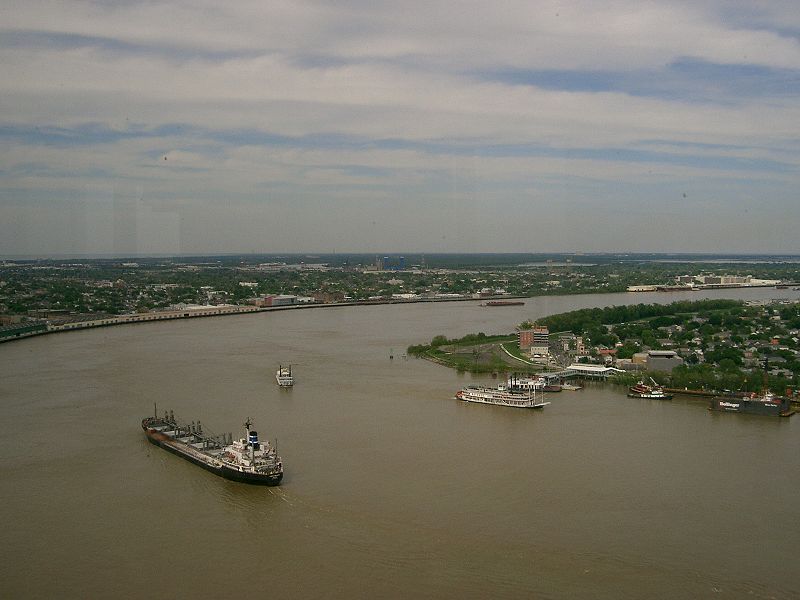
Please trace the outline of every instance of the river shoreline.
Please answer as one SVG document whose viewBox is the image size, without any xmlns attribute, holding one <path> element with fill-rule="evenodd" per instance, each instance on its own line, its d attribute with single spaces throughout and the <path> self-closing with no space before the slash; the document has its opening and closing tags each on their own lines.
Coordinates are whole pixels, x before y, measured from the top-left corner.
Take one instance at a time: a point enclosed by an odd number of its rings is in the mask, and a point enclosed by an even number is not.
<svg viewBox="0 0 800 600">
<path fill-rule="evenodd" d="M 169 320 L 216 317 L 257 313 L 314 309 L 405 304 L 479 301 L 502 298 L 523 298 L 516 296 L 492 296 L 477 298 L 438 298 L 390 300 L 371 300 L 350 302 L 297 304 L 284 306 L 264 307 L 241 305 L 212 305 L 169 311 L 157 311 L 119 315 L 107 315 L 55 324 L 38 322 L 37 325 L 46 325 L 47 329 L 34 331 L 22 331 L 18 334 L 0 338 L 0 343 L 44 335 L 63 332 L 113 326 L 137 324 Z M 25 323 L 19 330 L 30 328 L 31 323 Z"/>
<path fill-rule="evenodd" d="M 532 300 L 542 298 L 584 297 L 610 294 L 623 294 L 639 301 L 644 301 L 643 296 L 652 294 L 661 297 L 675 297 L 681 293 L 673 290 L 650 292 L 614 292 L 602 291 L 560 295 L 556 294 L 545 294 L 533 296 L 486 296 L 476 297 L 367 300 L 346 302 L 297 304 L 284 306 L 260 307 L 245 305 L 205 305 L 182 310 L 158 311 L 120 315 L 107 315 L 61 323 L 52 324 L 47 322 L 26 323 L 18 329 L 30 328 L 31 325 L 45 325 L 46 329 L 16 334 L 0 335 L 0 344 L 6 342 L 55 333 L 111 326 L 137 324 L 158 321 L 192 318 L 202 318 L 268 312 L 350 307 L 433 303 L 480 302 L 488 300 Z M 703 290 L 695 290 L 692 295 L 706 291 L 727 291 L 733 289 L 737 291 L 754 290 L 764 290 L 774 286 L 742 286 Z M 520 307 L 496 307 L 510 309 Z"/>
</svg>

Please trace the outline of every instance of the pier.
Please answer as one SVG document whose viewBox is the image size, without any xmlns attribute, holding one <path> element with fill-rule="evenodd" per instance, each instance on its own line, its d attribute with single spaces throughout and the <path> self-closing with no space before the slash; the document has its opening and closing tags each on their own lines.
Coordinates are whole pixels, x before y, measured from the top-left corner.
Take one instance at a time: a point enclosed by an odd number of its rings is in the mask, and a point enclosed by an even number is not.
<svg viewBox="0 0 800 600">
<path fill-rule="evenodd" d="M 555 381 L 576 377 L 595 379 L 607 379 L 608 377 L 617 373 L 625 373 L 625 371 L 613 367 L 609 367 L 598 365 L 574 363 L 563 370 L 555 372 L 544 372 L 536 374 L 546 380 L 548 384 Z"/>
</svg>

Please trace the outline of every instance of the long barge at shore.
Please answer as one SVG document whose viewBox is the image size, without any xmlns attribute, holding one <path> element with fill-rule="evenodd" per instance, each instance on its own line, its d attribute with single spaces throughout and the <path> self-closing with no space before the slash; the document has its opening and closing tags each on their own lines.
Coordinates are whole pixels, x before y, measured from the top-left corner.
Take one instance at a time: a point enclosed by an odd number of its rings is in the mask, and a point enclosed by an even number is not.
<svg viewBox="0 0 800 600">
<path fill-rule="evenodd" d="M 708 410 L 724 412 L 730 412 L 763 416 L 787 417 L 793 415 L 795 411 L 791 407 L 790 398 L 775 395 L 770 392 L 763 395 L 733 396 L 716 396 L 710 402 Z"/>
<path fill-rule="evenodd" d="M 491 300 L 483 303 L 479 306 L 488 307 L 494 307 L 517 306 L 524 305 L 525 303 L 524 301 L 506 300 Z"/>
<path fill-rule="evenodd" d="M 717 392 L 704 390 L 700 390 L 684 388 L 670 388 L 664 387 L 663 390 L 668 393 L 684 395 L 712 397 L 720 394 Z"/>
</svg>

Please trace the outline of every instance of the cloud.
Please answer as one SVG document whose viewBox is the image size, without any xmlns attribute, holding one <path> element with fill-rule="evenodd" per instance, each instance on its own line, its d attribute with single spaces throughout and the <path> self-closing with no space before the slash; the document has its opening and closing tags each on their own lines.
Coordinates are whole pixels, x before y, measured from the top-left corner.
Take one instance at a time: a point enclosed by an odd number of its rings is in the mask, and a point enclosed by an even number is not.
<svg viewBox="0 0 800 600">
<path fill-rule="evenodd" d="M 566 208 L 583 205 L 630 211 L 632 204 L 656 212 L 679 186 L 697 188 L 705 198 L 759 198 L 765 219 L 782 220 L 798 180 L 800 125 L 800 22 L 789 3 L 589 2 L 507 2 L 503 4 L 431 2 L 245 2 L 225 3 L 172 1 L 146 5 L 117 2 L 10 2 L 0 8 L 0 204 L 36 198 L 45 203 L 25 221 L 34 225 L 45 210 L 58 211 L 58 196 L 79 197 L 91 188 L 141 190 L 139 196 L 198 213 L 182 218 L 181 241 L 193 227 L 220 219 L 258 239 L 251 223 L 263 223 L 279 206 L 287 223 L 306 222 L 325 228 L 312 212 L 335 205 L 355 224 L 338 218 L 332 231 L 308 230 L 307 237 L 275 235 L 298 251 L 326 236 L 354 240 L 360 230 L 365 248 L 395 235 L 366 226 L 372 215 L 409 205 L 433 223 L 423 228 L 401 219 L 409 249 L 425 249 L 426 238 L 451 225 L 472 233 L 493 214 L 480 203 L 490 201 L 498 212 L 527 214 L 533 201 L 541 218 L 593 221 Z M 724 201 L 704 203 L 710 221 L 724 217 Z M 509 242 L 490 227 L 483 249 Z M 585 227 L 565 238 L 590 250 Z M 221 233 L 203 238 L 217 249 L 226 245 Z M 160 234 L 142 232 L 138 239 L 156 244 Z M 148 217 L 140 227 L 160 231 Z M 0 252 L 12 252 L 13 244 L 0 242 Z"/>
</svg>

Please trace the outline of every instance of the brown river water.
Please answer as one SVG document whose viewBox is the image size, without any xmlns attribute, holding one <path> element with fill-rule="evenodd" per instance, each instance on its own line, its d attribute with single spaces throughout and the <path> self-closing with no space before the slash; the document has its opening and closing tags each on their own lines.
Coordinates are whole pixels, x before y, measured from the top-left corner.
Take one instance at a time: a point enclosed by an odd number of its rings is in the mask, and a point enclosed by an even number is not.
<svg viewBox="0 0 800 600">
<path fill-rule="evenodd" d="M 408 345 L 473 332 L 504 333 L 525 319 L 582 307 L 707 297 L 798 298 L 796 291 L 762 289 L 700 293 L 595 295 L 527 299 L 525 306 L 489 308 L 470 302 L 313 309 L 122 326 L 44 336 L 0 345 L 0 494 L 3 542 L 0 546 L 0 596 L 7 598 L 233 598 L 800 598 L 800 516 L 800 416 L 786 419 L 710 413 L 702 399 L 679 397 L 669 402 L 629 399 L 620 387 L 595 383 L 579 391 L 553 394 L 543 412 L 468 404 L 452 399 L 458 388 L 483 379 L 402 355 Z M 280 488 L 263 488 L 228 482 L 148 443 L 139 424 L 157 404 L 187 421 L 200 419 L 209 430 L 240 434 L 243 421 L 251 416 L 261 436 L 276 440 L 287 472 Z M 273 376 L 279 365 L 292 363 L 296 381 L 294 389 L 278 389 Z"/>
</svg>

